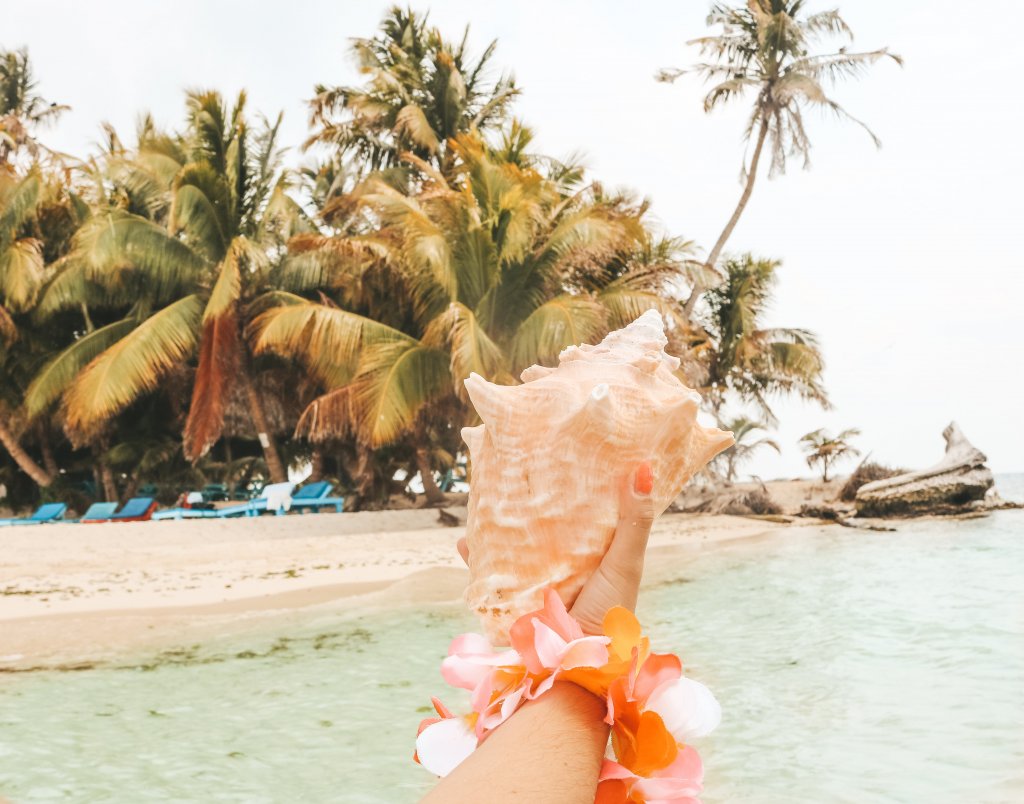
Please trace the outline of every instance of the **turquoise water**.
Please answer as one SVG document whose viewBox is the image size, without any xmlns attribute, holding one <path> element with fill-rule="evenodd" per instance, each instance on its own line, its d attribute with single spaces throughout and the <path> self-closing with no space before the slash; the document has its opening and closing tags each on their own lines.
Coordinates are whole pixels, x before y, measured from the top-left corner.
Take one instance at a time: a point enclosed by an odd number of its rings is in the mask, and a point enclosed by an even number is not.
<svg viewBox="0 0 1024 804">
<path fill-rule="evenodd" d="M 670 582 L 648 591 L 640 614 L 659 647 L 677 649 L 693 675 L 712 686 L 724 708 L 723 726 L 700 746 L 707 765 L 705 802 L 1004 802 L 1024 801 L 1024 512 L 1009 510 L 978 521 L 901 523 L 897 533 L 873 533 L 834 528 L 770 541 L 756 548 L 702 554 Z M 446 693 L 437 669 L 451 635 L 473 625 L 460 611 L 450 609 L 311 620 L 300 630 L 164 654 L 143 665 L 9 677 L 0 687 L 0 794 L 14 801 L 412 802 L 432 784 L 428 775 L 411 762 L 413 734 L 432 693 L 459 704 L 458 696 Z"/>
</svg>

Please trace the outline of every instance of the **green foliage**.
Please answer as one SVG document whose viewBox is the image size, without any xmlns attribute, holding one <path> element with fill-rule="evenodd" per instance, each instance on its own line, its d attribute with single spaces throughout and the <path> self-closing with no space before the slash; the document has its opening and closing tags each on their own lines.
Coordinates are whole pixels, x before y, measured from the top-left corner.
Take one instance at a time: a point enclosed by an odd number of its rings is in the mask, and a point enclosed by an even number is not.
<svg viewBox="0 0 1024 804">
<path fill-rule="evenodd" d="M 357 87 L 318 86 L 311 107 L 311 139 L 322 161 L 295 172 L 283 168 L 279 115 L 269 119 L 250 113 L 245 92 L 229 99 L 207 88 L 186 93 L 182 125 L 165 131 L 144 114 L 130 143 L 105 124 L 100 148 L 72 168 L 34 139 L 38 129 L 65 109 L 39 96 L 26 53 L 0 50 L 0 441 L 0 480 L 25 500 L 30 477 L 40 493 L 77 501 L 115 483 L 119 495 L 156 483 L 164 501 L 210 480 L 245 486 L 283 477 L 288 465 L 311 462 L 352 492 L 357 505 L 381 505 L 397 490 L 394 474 L 451 466 L 461 448 L 459 427 L 475 420 L 462 383 L 472 373 L 509 385 L 531 363 L 552 364 L 566 346 L 594 341 L 653 307 L 665 316 L 673 343 L 691 346 L 683 360 L 704 373 L 704 389 L 716 414 L 727 399 L 756 403 L 770 419 L 766 397 L 793 392 L 827 405 L 818 343 L 806 330 L 764 328 L 761 319 L 771 298 L 776 262 L 745 257 L 729 262 L 720 285 L 689 242 L 654 230 L 646 202 L 591 181 L 575 156 L 561 162 L 534 151 L 532 130 L 511 115 L 518 90 L 510 74 L 493 72 L 494 41 L 474 55 L 467 34 L 448 40 L 419 13 L 394 7 L 375 34 L 351 45 L 364 78 Z M 852 68 L 854 61 L 798 55 L 819 32 L 843 32 L 837 16 L 813 15 L 792 28 L 782 17 L 800 12 L 799 1 L 771 12 L 715 10 L 730 39 L 717 53 L 742 71 L 738 84 L 713 91 L 712 107 L 773 68 L 774 140 L 799 149 L 799 104 L 825 102 L 796 73 L 819 80 Z M 737 419 L 737 447 L 728 457 L 728 475 L 757 449 L 779 449 L 753 419 Z M 680 303 L 682 289 L 706 286 L 706 320 L 696 321 Z M 770 35 L 776 46 L 742 39 Z"/>
<path fill-rule="evenodd" d="M 718 411 L 730 391 L 741 401 L 755 404 L 771 422 L 774 418 L 768 400 L 768 396 L 794 394 L 828 408 L 828 398 L 822 382 L 824 363 L 816 336 L 805 329 L 764 327 L 762 321 L 771 302 L 779 261 L 756 259 L 749 255 L 728 260 L 725 266 L 725 280 L 704 293 L 708 311 L 704 326 L 705 333 L 694 346 L 705 367 L 705 391 L 712 407 Z"/>
<path fill-rule="evenodd" d="M 776 453 L 781 454 L 781 448 L 777 442 L 769 438 L 758 438 L 757 434 L 766 429 L 764 422 L 741 415 L 720 422 L 721 428 L 732 432 L 735 440 L 734 445 L 724 452 L 719 460 L 724 461 L 726 478 L 730 482 L 735 480 L 737 472 L 740 466 L 754 457 L 757 452 L 765 448 L 773 449 Z"/>
<path fill-rule="evenodd" d="M 851 439 L 861 434 L 857 428 L 849 428 L 834 436 L 829 435 L 826 430 L 820 429 L 807 433 L 800 439 L 800 443 L 807 454 L 807 465 L 812 468 L 816 465 L 820 465 L 822 469 L 822 478 L 824 482 L 828 482 L 829 470 L 839 461 L 848 457 L 854 457 L 860 454 L 859 450 L 852 446 Z"/>
<path fill-rule="evenodd" d="M 877 146 L 881 143 L 869 128 L 826 94 L 826 87 L 843 78 L 859 77 L 873 63 L 888 58 L 902 65 L 902 59 L 885 48 L 862 52 L 850 52 L 845 44 L 820 54 L 812 51 L 824 39 L 853 40 L 853 33 L 836 10 L 807 13 L 805 0 L 751 0 L 738 7 L 716 2 L 707 19 L 708 26 L 721 26 L 721 33 L 692 40 L 706 60 L 686 69 L 669 68 L 658 72 L 658 80 L 671 82 L 690 72 L 713 84 L 704 99 L 705 112 L 752 93 L 755 97 L 744 135 L 749 138 L 764 127 L 770 139 L 771 173 L 784 173 L 788 156 L 800 156 L 808 167 L 811 144 L 804 125 L 803 110 L 808 107 L 824 109 L 853 122 L 865 130 Z"/>
</svg>

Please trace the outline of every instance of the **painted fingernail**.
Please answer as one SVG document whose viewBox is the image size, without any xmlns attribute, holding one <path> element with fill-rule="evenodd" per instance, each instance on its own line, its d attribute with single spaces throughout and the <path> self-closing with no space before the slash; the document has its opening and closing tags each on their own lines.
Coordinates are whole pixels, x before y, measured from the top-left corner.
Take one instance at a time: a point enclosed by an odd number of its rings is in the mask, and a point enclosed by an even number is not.
<svg viewBox="0 0 1024 804">
<path fill-rule="evenodd" d="M 653 473 L 650 464 L 645 462 L 636 468 L 634 483 L 634 490 L 637 495 L 642 496 L 648 496 L 652 492 L 654 482 Z"/>
</svg>

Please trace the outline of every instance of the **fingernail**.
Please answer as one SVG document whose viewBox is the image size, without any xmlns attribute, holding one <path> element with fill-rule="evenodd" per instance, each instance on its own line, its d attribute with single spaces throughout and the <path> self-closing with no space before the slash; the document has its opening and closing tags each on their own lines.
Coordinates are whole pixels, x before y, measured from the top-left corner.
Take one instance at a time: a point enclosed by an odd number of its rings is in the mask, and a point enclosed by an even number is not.
<svg viewBox="0 0 1024 804">
<path fill-rule="evenodd" d="M 634 491 L 639 496 L 647 496 L 651 494 L 654 482 L 653 473 L 650 464 L 645 462 L 639 465 L 635 472 L 634 485 Z"/>
</svg>

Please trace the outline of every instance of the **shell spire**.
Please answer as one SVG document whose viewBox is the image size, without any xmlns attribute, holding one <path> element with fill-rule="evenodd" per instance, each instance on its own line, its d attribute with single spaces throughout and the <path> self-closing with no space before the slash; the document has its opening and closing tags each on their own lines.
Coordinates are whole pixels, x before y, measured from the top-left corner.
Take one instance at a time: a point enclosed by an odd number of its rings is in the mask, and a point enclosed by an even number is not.
<svg viewBox="0 0 1024 804">
<path fill-rule="evenodd" d="M 569 606 L 608 549 L 619 515 L 619 496 L 623 483 L 641 461 L 652 463 L 656 512 L 660 514 L 695 473 L 733 442 L 732 434 L 697 424 L 700 396 L 677 378 L 678 358 L 667 354 L 663 319 L 656 310 L 649 310 L 623 329 L 609 333 L 598 345 L 570 346 L 561 352 L 557 368 L 531 367 L 522 372 L 523 385 L 499 387 L 473 374 L 464 383 L 483 424 L 462 430 L 473 460 L 467 536 L 471 559 L 467 603 L 480 616 L 492 642 L 505 643 L 511 623 L 522 614 L 542 607 L 543 589 L 553 586 Z"/>
</svg>

